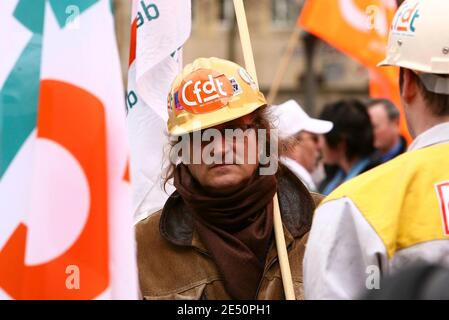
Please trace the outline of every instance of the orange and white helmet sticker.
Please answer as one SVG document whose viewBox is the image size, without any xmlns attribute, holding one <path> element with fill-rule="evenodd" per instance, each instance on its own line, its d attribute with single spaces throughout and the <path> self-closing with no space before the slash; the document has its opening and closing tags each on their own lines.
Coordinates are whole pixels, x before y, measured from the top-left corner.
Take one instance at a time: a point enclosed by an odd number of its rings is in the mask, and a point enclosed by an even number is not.
<svg viewBox="0 0 449 320">
<path fill-rule="evenodd" d="M 229 100 L 233 97 L 234 93 L 233 87 L 229 79 L 224 75 L 212 70 L 206 69 L 199 69 L 185 78 L 178 89 L 174 94 L 174 104 L 176 109 L 178 110 L 182 109 L 193 114 L 199 114 L 211 112 L 220 109 L 228 104 Z"/>
</svg>

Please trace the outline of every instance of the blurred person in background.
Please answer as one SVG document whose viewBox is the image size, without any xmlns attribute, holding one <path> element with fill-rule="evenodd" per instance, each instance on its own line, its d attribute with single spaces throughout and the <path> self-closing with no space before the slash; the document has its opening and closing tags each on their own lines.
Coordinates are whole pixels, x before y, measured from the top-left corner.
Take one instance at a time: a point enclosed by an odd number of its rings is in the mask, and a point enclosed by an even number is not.
<svg viewBox="0 0 449 320">
<path fill-rule="evenodd" d="M 405 152 L 407 148 L 407 144 L 405 138 L 400 133 L 400 128 L 399 123 L 400 115 L 399 111 L 391 101 L 386 99 L 373 99 L 367 102 L 368 111 L 374 130 L 374 145 L 378 153 L 378 159 L 380 163 L 384 163 L 392 159 Z"/>
<path fill-rule="evenodd" d="M 357 100 L 342 100 L 337 102 L 326 105 L 320 115 L 320 119 L 332 122 L 334 126 L 331 131 L 319 137 L 319 146 L 323 156 L 324 164 L 333 169 L 326 171 L 335 173 L 331 176 L 328 176 L 319 189 L 324 195 L 328 195 L 337 187 L 343 183 L 372 168 L 378 164 L 375 160 L 374 152 L 375 150 L 373 143 L 373 130 L 370 118 L 364 104 Z"/>
<path fill-rule="evenodd" d="M 313 178 L 313 174 L 317 171 L 320 157 L 320 153 L 318 145 L 318 135 L 327 133 L 331 130 L 333 126 L 332 122 L 310 118 L 307 114 L 297 102 L 292 99 L 280 105 L 271 107 L 274 118 L 275 126 L 278 130 L 279 138 L 280 162 L 291 170 L 306 186 L 310 191 L 317 192 L 317 187 Z"/>
<path fill-rule="evenodd" d="M 341 186 L 325 199 L 315 213 L 304 259 L 304 284 L 307 299 L 356 299 L 363 290 L 371 288 L 373 279 L 383 277 L 402 274 L 408 266 L 423 262 L 449 267 L 449 132 L 449 27 L 446 14 L 449 10 L 449 1 L 433 0 L 405 0 L 396 13 L 390 31 L 386 58 L 378 66 L 395 66 L 400 68 L 399 82 L 401 98 L 409 130 L 414 140 L 406 153 L 361 175 Z M 444 276 L 438 276 L 433 281 L 444 281 Z"/>
</svg>

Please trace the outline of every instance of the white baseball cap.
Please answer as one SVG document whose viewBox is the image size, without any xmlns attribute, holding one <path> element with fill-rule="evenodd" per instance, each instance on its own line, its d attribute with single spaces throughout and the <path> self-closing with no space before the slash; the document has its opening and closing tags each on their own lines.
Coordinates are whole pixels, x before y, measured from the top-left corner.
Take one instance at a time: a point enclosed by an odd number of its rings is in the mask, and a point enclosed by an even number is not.
<svg viewBox="0 0 449 320">
<path fill-rule="evenodd" d="M 274 120 L 275 126 L 278 130 L 279 136 L 281 139 L 290 137 L 302 131 L 305 131 L 317 134 L 325 134 L 332 130 L 333 126 L 333 122 L 311 118 L 295 100 L 289 100 L 284 103 L 276 106 L 272 106 L 272 112 L 274 116 Z"/>
</svg>

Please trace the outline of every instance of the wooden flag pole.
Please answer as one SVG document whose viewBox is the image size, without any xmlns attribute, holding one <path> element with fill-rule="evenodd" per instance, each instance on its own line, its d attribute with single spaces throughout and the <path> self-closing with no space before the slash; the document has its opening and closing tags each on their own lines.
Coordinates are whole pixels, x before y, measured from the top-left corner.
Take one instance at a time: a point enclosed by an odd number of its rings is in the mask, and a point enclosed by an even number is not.
<svg viewBox="0 0 449 320">
<path fill-rule="evenodd" d="M 280 266 L 282 279 L 284 290 L 286 300 L 295 300 L 295 295 L 290 267 L 284 234 L 283 226 L 280 213 L 279 201 L 276 193 L 273 199 L 274 225 L 276 244 Z"/>
<path fill-rule="evenodd" d="M 289 261 L 285 241 L 283 227 L 281 218 L 278 198 L 276 193 L 273 199 L 274 225 L 276 244 L 284 290 L 286 300 L 295 300 L 295 296 Z M 233 0 L 238 24 L 245 64 L 247 70 L 253 78 L 257 85 L 258 83 L 254 59 L 246 17 L 243 0 Z"/>
<path fill-rule="evenodd" d="M 295 28 L 290 37 L 286 50 L 281 59 L 279 66 L 277 70 L 269 92 L 268 98 L 267 99 L 269 104 L 273 104 L 275 100 L 282 80 L 284 76 L 293 55 L 294 51 L 298 44 L 301 31 L 296 25 Z"/>
<path fill-rule="evenodd" d="M 258 81 L 253 52 L 250 37 L 243 1 L 244 0 L 234 0 L 234 4 L 237 20 L 242 48 L 245 63 L 245 67 L 258 86 Z"/>
</svg>

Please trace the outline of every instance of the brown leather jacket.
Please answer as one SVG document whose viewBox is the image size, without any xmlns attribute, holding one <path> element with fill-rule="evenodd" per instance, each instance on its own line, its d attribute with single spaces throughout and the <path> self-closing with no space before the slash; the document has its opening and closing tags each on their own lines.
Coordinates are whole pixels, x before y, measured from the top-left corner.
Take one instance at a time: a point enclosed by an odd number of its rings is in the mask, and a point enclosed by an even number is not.
<svg viewBox="0 0 449 320">
<path fill-rule="evenodd" d="M 187 212 L 181 212 L 172 208 L 172 197 L 178 197 L 176 191 L 167 201 L 163 209 L 138 223 L 136 227 L 137 253 L 141 294 L 144 299 L 231 299 L 224 288 L 223 281 L 210 255 L 193 228 L 192 216 Z M 289 171 L 283 168 L 282 175 L 278 177 L 278 192 L 286 242 L 296 297 L 300 299 L 304 299 L 302 279 L 302 260 L 315 206 L 321 201 L 322 196 L 315 194 L 310 194 L 301 182 Z M 273 239 L 268 253 L 264 271 L 257 293 L 257 299 L 264 300 L 284 299 L 283 287 L 275 242 Z"/>
</svg>

